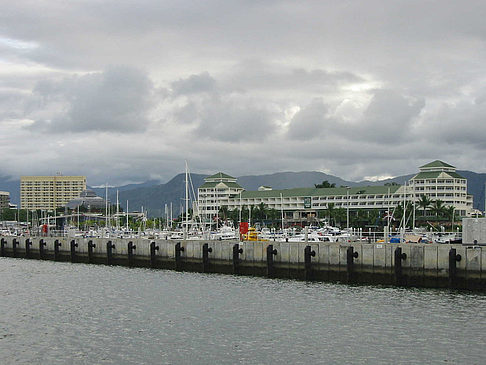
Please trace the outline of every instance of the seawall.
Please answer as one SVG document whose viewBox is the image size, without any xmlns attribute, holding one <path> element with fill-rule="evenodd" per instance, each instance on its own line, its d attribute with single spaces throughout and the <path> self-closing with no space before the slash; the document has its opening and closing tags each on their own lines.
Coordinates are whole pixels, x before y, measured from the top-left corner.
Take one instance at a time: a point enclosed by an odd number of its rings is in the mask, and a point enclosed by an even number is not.
<svg viewBox="0 0 486 365">
<path fill-rule="evenodd" d="M 288 242 L 186 241 L 164 240 L 50 237 L 1 237 L 0 256 L 33 259 L 141 267 L 199 272 L 264 276 L 268 277 L 364 284 L 378 284 L 420 287 L 464 289 L 486 291 L 486 246 L 471 246 L 439 244 L 384 244 L 356 242 L 348 243 L 300 243 Z"/>
</svg>

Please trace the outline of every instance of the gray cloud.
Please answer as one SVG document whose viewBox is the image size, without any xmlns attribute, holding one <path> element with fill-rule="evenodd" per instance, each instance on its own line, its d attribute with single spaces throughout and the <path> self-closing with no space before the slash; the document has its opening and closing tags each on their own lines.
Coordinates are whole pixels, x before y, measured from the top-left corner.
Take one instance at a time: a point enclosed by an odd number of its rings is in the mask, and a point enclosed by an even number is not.
<svg viewBox="0 0 486 365">
<path fill-rule="evenodd" d="M 412 124 L 414 120 L 419 114 L 425 105 L 423 99 L 415 99 L 407 98 L 392 90 L 375 90 L 372 100 L 366 110 L 362 119 L 357 127 L 352 129 L 358 132 L 360 137 L 380 143 L 387 140 L 387 143 L 402 143 L 412 137 Z"/>
<path fill-rule="evenodd" d="M 50 103 L 57 102 L 64 104 L 64 109 L 53 114 L 50 119 L 36 120 L 31 128 L 38 129 L 45 129 L 51 132 L 61 133 L 66 132 L 107 131 L 127 133 L 144 131 L 149 123 L 146 115 L 152 104 L 152 84 L 145 74 L 135 69 L 124 67 L 113 67 L 102 73 L 94 73 L 63 80 L 59 82 L 47 81 L 39 82 L 34 90 L 40 101 L 41 105 L 45 107 Z"/>
<path fill-rule="evenodd" d="M 0 16 L 0 151 L 3 159 L 0 174 L 51 173 L 50 168 L 93 176 L 94 184 L 129 180 L 139 181 L 153 174 L 155 165 L 162 179 L 181 171 L 184 157 L 195 162 L 194 171 L 224 170 L 233 175 L 289 170 L 324 170 L 347 178 L 408 173 L 429 159 L 439 158 L 463 168 L 486 171 L 486 163 L 480 158 L 486 151 L 485 118 L 486 42 L 485 1 L 473 0 L 465 3 L 449 0 L 420 1 L 416 0 L 349 2 L 228 1 L 214 0 L 190 4 L 178 1 L 85 1 L 59 5 L 59 1 L 39 2 L 19 0 L 4 2 Z M 84 162 L 74 162 L 78 150 L 83 150 Z M 115 146 L 130 146 L 130 151 L 122 154 Z M 106 164 L 95 165 L 101 155 L 106 156 Z"/>
<path fill-rule="evenodd" d="M 0 90 L 0 123 L 4 122 L 11 119 L 18 119 L 22 118 L 24 114 L 25 104 L 24 95 L 20 92 L 16 90 Z"/>
<path fill-rule="evenodd" d="M 240 63 L 232 70 L 231 74 L 224 83 L 226 89 L 231 90 L 288 90 L 303 89 L 309 92 L 327 92 L 334 91 L 343 85 L 366 82 L 362 77 L 347 71 L 329 71 L 321 69 L 313 69 L 309 70 L 302 68 L 297 68 L 275 63 L 267 63 L 257 60 L 252 59 Z"/>
<path fill-rule="evenodd" d="M 336 120 L 328 116 L 329 111 L 327 106 L 323 103 L 322 99 L 316 99 L 295 114 L 291 121 L 288 132 L 288 139 L 296 139 L 301 141 L 310 140 L 316 138 L 321 138 L 321 136 L 329 133 L 330 132 L 334 134 L 333 131 L 336 127 Z"/>
<path fill-rule="evenodd" d="M 173 91 L 174 96 L 208 92 L 214 92 L 216 89 L 216 82 L 214 78 L 212 78 L 208 72 L 204 72 L 198 75 L 192 75 L 185 79 L 180 79 L 171 83 L 171 87 Z"/>
<path fill-rule="evenodd" d="M 471 149 L 486 150 L 486 128 L 484 128 L 486 121 L 486 104 L 480 95 L 477 102 L 473 102 L 466 100 L 454 104 L 446 103 L 442 104 L 436 114 L 432 114 L 422 129 L 424 134 L 428 132 L 430 141 L 435 140 L 435 143 L 443 142 L 450 146 L 455 146 L 464 151 Z"/>
<path fill-rule="evenodd" d="M 174 115 L 177 119 L 176 122 L 180 121 L 193 124 L 193 138 L 202 138 L 209 141 L 215 140 L 218 141 L 239 142 L 252 141 L 264 141 L 269 134 L 277 128 L 274 123 L 275 117 L 271 110 L 258 105 L 258 103 L 252 100 L 246 100 L 236 97 L 228 97 L 223 99 L 216 96 L 197 101 L 191 101 L 178 110 Z"/>
</svg>

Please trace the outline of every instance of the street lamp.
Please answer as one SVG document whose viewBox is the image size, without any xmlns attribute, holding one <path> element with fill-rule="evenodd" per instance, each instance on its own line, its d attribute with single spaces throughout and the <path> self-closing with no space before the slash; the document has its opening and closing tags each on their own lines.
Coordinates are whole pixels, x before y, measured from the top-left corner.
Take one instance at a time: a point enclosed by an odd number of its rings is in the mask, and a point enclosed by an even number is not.
<svg viewBox="0 0 486 365">
<path fill-rule="evenodd" d="M 348 186 L 346 186 L 346 195 L 347 205 L 346 203 L 347 211 L 347 231 L 349 235 L 349 193 L 350 187 Z"/>
<path fill-rule="evenodd" d="M 242 197 L 241 193 L 242 193 L 240 190 L 239 195 L 239 223 L 241 227 L 242 217 Z"/>
</svg>

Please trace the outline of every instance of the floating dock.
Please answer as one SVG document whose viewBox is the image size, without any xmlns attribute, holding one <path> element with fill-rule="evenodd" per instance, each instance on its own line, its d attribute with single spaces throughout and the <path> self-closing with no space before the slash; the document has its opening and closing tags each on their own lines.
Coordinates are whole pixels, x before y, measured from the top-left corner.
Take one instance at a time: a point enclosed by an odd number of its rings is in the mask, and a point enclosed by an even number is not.
<svg viewBox="0 0 486 365">
<path fill-rule="evenodd" d="M 263 276 L 273 278 L 285 278 L 314 281 L 326 281 L 359 284 L 378 284 L 414 287 L 447 288 L 486 291 L 486 246 L 474 245 L 422 244 L 394 244 L 357 242 L 343 243 L 321 242 L 317 243 L 261 241 L 202 241 L 90 238 L 44 237 L 0 237 L 0 256 L 43 260 L 66 261 L 77 263 L 116 265 L 197 272 Z"/>
</svg>

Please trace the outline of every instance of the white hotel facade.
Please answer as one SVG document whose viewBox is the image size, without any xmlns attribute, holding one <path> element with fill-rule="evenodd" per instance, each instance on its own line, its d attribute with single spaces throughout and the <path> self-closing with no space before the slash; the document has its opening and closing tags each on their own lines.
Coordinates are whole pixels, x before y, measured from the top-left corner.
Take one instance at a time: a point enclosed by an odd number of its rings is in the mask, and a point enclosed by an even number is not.
<svg viewBox="0 0 486 365">
<path fill-rule="evenodd" d="M 344 208 L 354 211 L 361 209 L 391 210 L 399 204 L 403 206 L 405 202 L 417 202 L 423 194 L 432 201 L 441 200 L 445 206 L 454 206 L 455 217 L 468 217 L 474 212 L 472 195 L 467 195 L 467 179 L 458 174 L 455 167 L 441 161 L 436 160 L 419 168 L 419 173 L 414 176 L 404 185 L 325 188 L 304 188 L 273 190 L 267 187 L 263 187 L 257 191 L 246 191 L 237 183 L 237 179 L 222 173 L 218 173 L 205 179 L 205 183 L 198 190 L 198 200 L 199 210 L 204 218 L 209 219 L 217 215 L 220 208 L 224 206 L 231 210 L 238 209 L 242 207 L 255 206 L 264 203 L 267 208 L 272 208 L 283 212 L 285 220 L 299 220 L 318 216 L 319 211 L 326 210 L 332 202 L 334 208 Z"/>
</svg>

